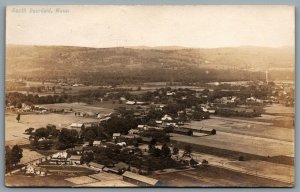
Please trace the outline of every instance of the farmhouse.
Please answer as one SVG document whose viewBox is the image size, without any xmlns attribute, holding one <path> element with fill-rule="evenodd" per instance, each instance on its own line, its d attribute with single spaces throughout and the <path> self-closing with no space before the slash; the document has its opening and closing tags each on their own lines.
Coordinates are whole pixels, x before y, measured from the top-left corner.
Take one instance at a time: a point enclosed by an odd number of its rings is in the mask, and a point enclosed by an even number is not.
<svg viewBox="0 0 300 192">
<path fill-rule="evenodd" d="M 113 133 L 113 140 L 119 139 L 118 138 L 122 135 L 119 133 Z"/>
<path fill-rule="evenodd" d="M 29 164 L 30 165 L 27 165 L 26 169 L 25 174 L 37 174 L 35 175 L 45 176 L 47 174 L 47 170 L 45 168 L 37 167 L 33 165 Z"/>
<path fill-rule="evenodd" d="M 130 183 L 140 186 L 157 186 L 159 185 L 159 181 L 155 179 L 148 177 L 140 175 L 127 171 L 123 174 L 123 180 Z"/>
<path fill-rule="evenodd" d="M 79 155 L 71 155 L 71 157 L 69 159 L 70 163 L 74 165 L 75 164 L 76 165 L 77 163 L 77 165 L 82 163 L 80 162 L 81 156 Z"/>
</svg>

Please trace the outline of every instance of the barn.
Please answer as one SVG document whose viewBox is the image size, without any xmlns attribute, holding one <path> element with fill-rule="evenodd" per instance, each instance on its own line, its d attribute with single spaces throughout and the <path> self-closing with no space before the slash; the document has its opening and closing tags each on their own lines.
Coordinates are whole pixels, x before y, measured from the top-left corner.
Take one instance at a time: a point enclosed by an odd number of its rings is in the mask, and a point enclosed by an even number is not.
<svg viewBox="0 0 300 192">
<path fill-rule="evenodd" d="M 174 128 L 173 130 L 173 134 L 174 133 L 185 135 L 192 136 L 193 135 L 193 131 L 191 129 L 181 128 Z"/>
<path fill-rule="evenodd" d="M 121 176 L 123 176 L 123 180 L 130 183 L 140 186 L 148 187 L 157 186 L 159 185 L 159 181 L 155 179 L 141 175 L 137 174 L 127 171 Z"/>
</svg>

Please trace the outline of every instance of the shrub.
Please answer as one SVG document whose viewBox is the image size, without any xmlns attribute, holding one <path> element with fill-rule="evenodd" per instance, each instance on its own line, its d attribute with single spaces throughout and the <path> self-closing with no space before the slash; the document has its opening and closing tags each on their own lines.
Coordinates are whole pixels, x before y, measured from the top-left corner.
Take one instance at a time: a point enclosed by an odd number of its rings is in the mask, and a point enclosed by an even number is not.
<svg viewBox="0 0 300 192">
<path fill-rule="evenodd" d="M 240 155 L 238 159 L 240 161 L 245 161 L 245 160 L 244 156 Z"/>
</svg>

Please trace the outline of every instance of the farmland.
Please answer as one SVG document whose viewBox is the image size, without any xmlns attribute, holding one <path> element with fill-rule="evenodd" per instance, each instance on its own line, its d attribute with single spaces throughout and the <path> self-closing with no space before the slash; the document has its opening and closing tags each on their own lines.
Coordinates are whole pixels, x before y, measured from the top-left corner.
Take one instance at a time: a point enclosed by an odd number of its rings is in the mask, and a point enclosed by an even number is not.
<svg viewBox="0 0 300 192">
<path fill-rule="evenodd" d="M 272 186 L 274 187 L 279 186 L 283 186 L 287 187 L 291 185 L 290 184 L 282 182 L 275 181 L 270 179 L 262 178 L 233 171 L 217 167 L 209 166 L 206 167 L 202 167 L 192 170 L 175 172 L 163 174 L 157 174 L 152 177 L 160 180 L 168 186 L 181 187 L 189 186 L 190 187 L 194 187 L 198 186 L 205 187 L 261 187 Z"/>
<path fill-rule="evenodd" d="M 133 171 L 149 175 L 157 179 L 167 186 L 193 186 L 226 186 L 231 187 L 240 186 L 244 187 L 277 186 L 292 186 L 294 182 L 294 135 L 293 122 L 294 112 L 293 107 L 279 103 L 274 104 L 258 103 L 262 110 L 261 114 L 250 117 L 237 114 L 228 117 L 218 113 L 208 114 L 209 107 L 222 107 L 221 100 L 215 99 L 210 105 L 202 102 L 208 102 L 208 97 L 213 97 L 219 94 L 216 90 L 205 90 L 196 86 L 175 86 L 165 87 L 159 84 L 131 85 L 120 85 L 116 90 L 102 90 L 101 96 L 91 92 L 69 101 L 48 103 L 40 103 L 31 107 L 29 111 L 23 111 L 27 107 L 22 105 L 22 110 L 20 122 L 16 121 L 16 115 L 19 109 L 14 106 L 6 110 L 6 122 L 5 143 L 10 146 L 17 144 L 23 148 L 23 157 L 20 162 L 21 166 L 59 151 L 58 144 L 48 150 L 33 148 L 34 142 L 30 142 L 24 131 L 30 127 L 37 129 L 53 123 L 60 132 L 67 127 L 71 130 L 70 123 L 94 123 L 92 128 L 83 128 L 83 140 L 77 143 L 75 147 L 83 147 L 88 139 L 89 133 L 93 137 L 85 154 L 92 153 L 94 162 L 111 166 L 120 162 L 134 167 L 142 165 Z M 110 186 L 122 186 L 127 187 L 136 185 L 125 182 L 118 173 L 109 172 L 107 167 L 105 172 L 97 173 L 89 169 L 89 161 L 86 156 L 80 155 L 80 165 L 66 165 L 66 170 L 50 165 L 46 165 L 48 172 L 47 178 L 58 174 L 60 179 L 64 180 L 66 186 L 83 187 Z M 135 136 L 140 139 L 136 143 L 144 161 L 138 154 L 133 155 L 124 152 L 133 148 Z M 184 164 L 187 145 L 191 147 L 191 152 L 188 157 L 196 161 L 197 166 L 190 164 Z M 117 141 L 122 141 L 132 146 L 122 146 L 119 152 L 113 151 L 110 145 L 116 145 Z M 182 129 L 194 129 L 193 135 L 182 134 L 181 132 L 175 132 L 173 126 Z M 154 139 L 150 136 L 155 136 L 158 141 L 151 147 L 143 137 Z M 216 130 L 216 134 L 198 133 L 203 127 L 209 130 Z M 94 146 L 92 141 L 96 139 L 108 145 Z M 177 159 L 171 154 L 176 146 L 178 150 Z M 164 153 L 168 153 L 168 162 L 173 165 L 164 164 L 165 159 Z M 68 150 L 68 154 L 75 155 L 74 149 L 62 148 Z M 113 135 L 119 132 L 121 138 L 115 139 Z M 186 102 L 187 97 L 199 103 Z M 184 124 L 177 121 L 185 115 Z M 161 162 L 150 166 L 148 162 L 154 161 Z M 244 97 L 244 106 L 251 108 Z M 144 122 L 144 130 L 137 127 Z M 134 135 L 129 134 L 130 128 L 135 131 Z M 121 137 L 133 138 L 132 142 Z M 144 105 L 138 105 L 137 101 L 143 101 Z M 141 162 L 127 161 L 132 158 Z M 162 119 L 169 115 L 168 122 Z M 166 127 L 170 120 L 174 124 Z M 105 151 L 109 145 L 109 155 Z M 18 174 L 9 177 L 21 177 Z M 232 98 L 225 96 L 225 101 Z M 44 113 L 38 108 L 42 108 L 46 111 Z M 133 104 L 125 104 L 130 100 Z M 201 164 L 207 160 L 207 165 Z M 77 112 L 84 113 L 76 116 Z M 73 96 L 75 92 L 68 92 Z M 200 118 L 196 118 L 196 114 L 200 115 Z M 51 142 L 58 142 L 57 138 Z M 75 87 L 72 91 L 81 87 Z M 78 136 L 75 140 L 81 140 Z M 28 181 L 27 185 L 33 185 Z M 102 117 L 97 117 L 98 113 Z M 86 88 L 90 86 L 81 86 Z M 122 151 L 123 155 L 119 156 Z M 88 151 L 89 147 L 92 151 Z"/>
</svg>

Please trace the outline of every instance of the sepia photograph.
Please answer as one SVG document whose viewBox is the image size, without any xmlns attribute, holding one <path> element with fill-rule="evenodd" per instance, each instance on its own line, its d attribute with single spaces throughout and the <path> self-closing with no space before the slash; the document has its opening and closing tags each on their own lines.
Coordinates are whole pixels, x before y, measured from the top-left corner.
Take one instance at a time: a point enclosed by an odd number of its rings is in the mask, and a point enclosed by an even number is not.
<svg viewBox="0 0 300 192">
<path fill-rule="evenodd" d="M 259 187 L 292 188 L 295 184 L 295 6 L 289 5 L 10 5 L 6 7 L 5 110 L 5 183 L 6 187 L 128 187 L 132 188 L 157 187 L 240 187 L 255 188 Z"/>
</svg>

